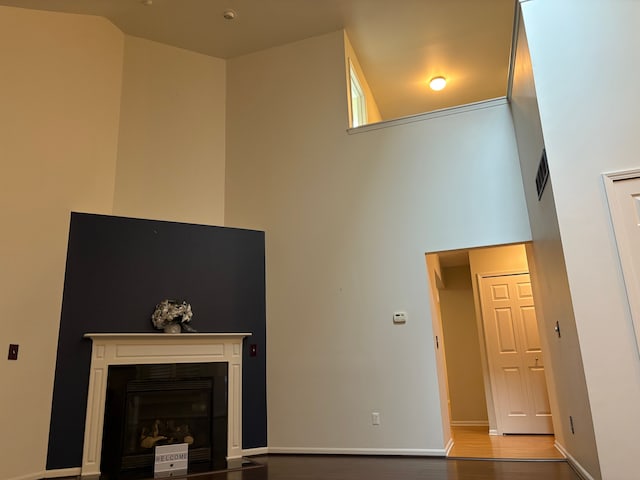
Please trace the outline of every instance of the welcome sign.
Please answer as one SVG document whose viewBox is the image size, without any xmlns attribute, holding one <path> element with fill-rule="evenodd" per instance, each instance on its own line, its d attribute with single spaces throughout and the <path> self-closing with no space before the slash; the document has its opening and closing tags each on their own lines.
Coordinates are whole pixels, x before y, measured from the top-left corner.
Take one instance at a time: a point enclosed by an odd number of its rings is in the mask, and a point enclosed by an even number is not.
<svg viewBox="0 0 640 480">
<path fill-rule="evenodd" d="M 186 474 L 188 467 L 188 443 L 182 443 L 155 447 L 154 477 L 169 477 Z"/>
</svg>

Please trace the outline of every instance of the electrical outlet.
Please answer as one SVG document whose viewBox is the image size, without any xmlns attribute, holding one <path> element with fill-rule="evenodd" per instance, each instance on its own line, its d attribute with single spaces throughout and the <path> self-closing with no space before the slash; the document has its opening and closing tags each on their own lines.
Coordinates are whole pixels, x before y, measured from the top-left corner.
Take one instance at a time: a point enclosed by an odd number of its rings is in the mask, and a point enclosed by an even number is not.
<svg viewBox="0 0 640 480">
<path fill-rule="evenodd" d="M 16 360 L 18 359 L 18 355 L 19 345 L 17 344 L 9 344 L 8 360 Z"/>
<path fill-rule="evenodd" d="M 378 412 L 372 412 L 371 416 L 372 420 L 372 425 L 380 425 L 380 413 Z"/>
</svg>

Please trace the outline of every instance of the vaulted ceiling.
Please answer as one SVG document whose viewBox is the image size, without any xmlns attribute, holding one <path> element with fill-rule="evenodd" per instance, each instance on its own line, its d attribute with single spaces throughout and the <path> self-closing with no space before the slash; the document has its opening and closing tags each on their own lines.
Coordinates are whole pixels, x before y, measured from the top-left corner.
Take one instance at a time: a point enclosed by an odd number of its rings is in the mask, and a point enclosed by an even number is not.
<svg viewBox="0 0 640 480">
<path fill-rule="evenodd" d="M 350 38 L 384 120 L 506 95 L 515 0 L 0 0 L 0 5 L 103 16 L 107 18 L 127 34 L 168 44 L 220 58 L 231 58 L 344 28 Z M 432 92 L 427 85 L 429 79 L 437 74 L 448 78 L 447 88 L 439 92 Z M 231 9 L 237 14 L 231 22 L 223 17 L 224 12 Z"/>
</svg>

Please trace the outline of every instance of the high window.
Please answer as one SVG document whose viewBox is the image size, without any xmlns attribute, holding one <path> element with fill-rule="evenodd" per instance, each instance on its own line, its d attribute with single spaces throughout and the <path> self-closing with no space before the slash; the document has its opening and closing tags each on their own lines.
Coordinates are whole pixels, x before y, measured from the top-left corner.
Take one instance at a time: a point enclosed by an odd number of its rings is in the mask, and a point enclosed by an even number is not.
<svg viewBox="0 0 640 480">
<path fill-rule="evenodd" d="M 356 127 L 361 126 L 367 123 L 366 98 L 362 87 L 352 63 L 349 60 L 350 84 L 351 112 L 351 126 L 355 128 Z"/>
</svg>

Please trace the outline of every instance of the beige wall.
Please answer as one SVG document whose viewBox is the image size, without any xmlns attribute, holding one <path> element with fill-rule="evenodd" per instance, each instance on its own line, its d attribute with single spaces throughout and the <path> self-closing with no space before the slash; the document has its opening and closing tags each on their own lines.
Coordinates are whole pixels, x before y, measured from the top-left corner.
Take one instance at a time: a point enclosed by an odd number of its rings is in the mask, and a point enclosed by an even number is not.
<svg viewBox="0 0 640 480">
<path fill-rule="evenodd" d="M 443 340 L 444 338 L 441 314 L 439 289 L 443 288 L 442 277 L 442 272 L 439 255 L 436 253 L 427 253 L 425 256 L 425 263 L 427 268 L 427 272 L 430 309 L 433 339 L 436 346 L 435 351 L 435 356 L 441 415 L 441 420 L 443 436 L 443 441 L 446 450 L 452 444 L 449 391 L 448 378 L 446 366 L 446 346 Z"/>
<path fill-rule="evenodd" d="M 0 6 L 0 53 L 2 73 L 0 77 L 0 144 L 3 184 L 0 194 L 0 221 L 2 225 L 0 283 L 0 307 L 3 316 L 0 346 L 5 356 L 9 342 L 20 344 L 19 361 L 0 361 L 2 392 L 0 396 L 0 422 L 4 431 L 0 467 L 0 478 L 41 478 L 46 459 L 53 381 L 64 274 L 70 210 L 111 213 L 115 175 L 123 48 L 123 34 L 109 22 L 99 17 L 48 13 Z"/>
<path fill-rule="evenodd" d="M 337 32 L 230 60 L 228 70 L 226 225 L 266 229 L 267 268 L 269 446 L 274 449 L 306 451 L 441 453 L 444 446 L 424 258 L 424 252 L 529 240 L 529 233 L 511 118 L 507 104 L 494 107 L 350 135 L 345 132 L 346 107 L 343 33 Z M 392 325 L 392 313 L 404 309 L 410 317 L 406 325 Z M 381 426 L 371 426 L 371 411 L 381 413 Z"/>
<path fill-rule="evenodd" d="M 637 27 L 640 16 L 640 2 L 621 0 L 563 1 L 531 0 L 521 5 L 530 49 L 542 128 L 547 150 L 561 240 L 564 254 L 579 346 L 582 355 L 602 478 L 621 480 L 636 478 L 637 439 L 640 423 L 640 361 L 601 176 L 605 172 L 635 168 L 639 166 L 640 137 L 637 132 L 640 97 L 638 90 L 640 63 L 631 60 L 640 50 L 640 31 Z M 580 437 L 589 425 L 576 424 L 576 437 Z M 603 73 L 612 81 L 606 88 L 599 83 Z"/>
<path fill-rule="evenodd" d="M 122 99 L 114 209 L 114 213 L 118 215 L 216 225 L 224 225 L 225 115 L 225 61 L 185 50 L 126 35 L 125 44 Z"/>
<path fill-rule="evenodd" d="M 488 423 L 487 408 L 484 389 L 483 373 L 481 364 L 480 341 L 475 313 L 474 297 L 469 266 L 443 268 L 444 288 L 439 292 L 445 347 L 452 424 L 477 424 Z"/>
<path fill-rule="evenodd" d="M 367 124 L 378 122 L 382 120 L 375 98 L 367 80 L 366 76 L 359 62 L 357 55 L 350 42 L 346 32 L 344 32 L 345 56 L 345 64 L 347 79 L 347 85 L 350 85 L 350 71 L 349 62 L 350 60 L 364 91 L 367 111 Z M 350 109 L 350 90 L 347 89 L 347 99 Z"/>
<path fill-rule="evenodd" d="M 0 141 L 5 182 L 0 219 L 7 234 L 2 239 L 3 267 L 0 273 L 1 307 L 6 319 L 1 345 L 20 344 L 19 361 L 0 363 L 0 376 L 5 387 L 0 398 L 2 424 L 11 434 L 11 454 L 0 463 L 0 478 L 21 479 L 41 478 L 45 469 L 52 390 L 63 283 L 70 211 L 123 215 L 211 224 L 224 223 L 224 175 L 225 61 L 126 36 L 106 20 L 98 17 L 41 12 L 0 6 L 0 54 L 4 68 L 0 80 Z"/>
<path fill-rule="evenodd" d="M 527 248 L 542 343 L 545 354 L 547 381 L 550 386 L 550 395 L 556 440 L 573 458 L 595 478 L 600 478 L 596 445 L 585 378 L 568 281 L 554 198 L 554 177 L 547 184 L 542 200 L 538 201 L 535 184 L 531 179 L 535 178 L 542 150 L 544 146 L 530 56 L 524 26 L 520 22 L 511 103 L 532 233 L 534 241 Z M 581 425 L 576 435 L 571 433 L 568 416 L 573 416 L 575 425 Z M 554 330 L 556 321 L 560 323 L 562 336 L 558 338 Z"/>
</svg>

